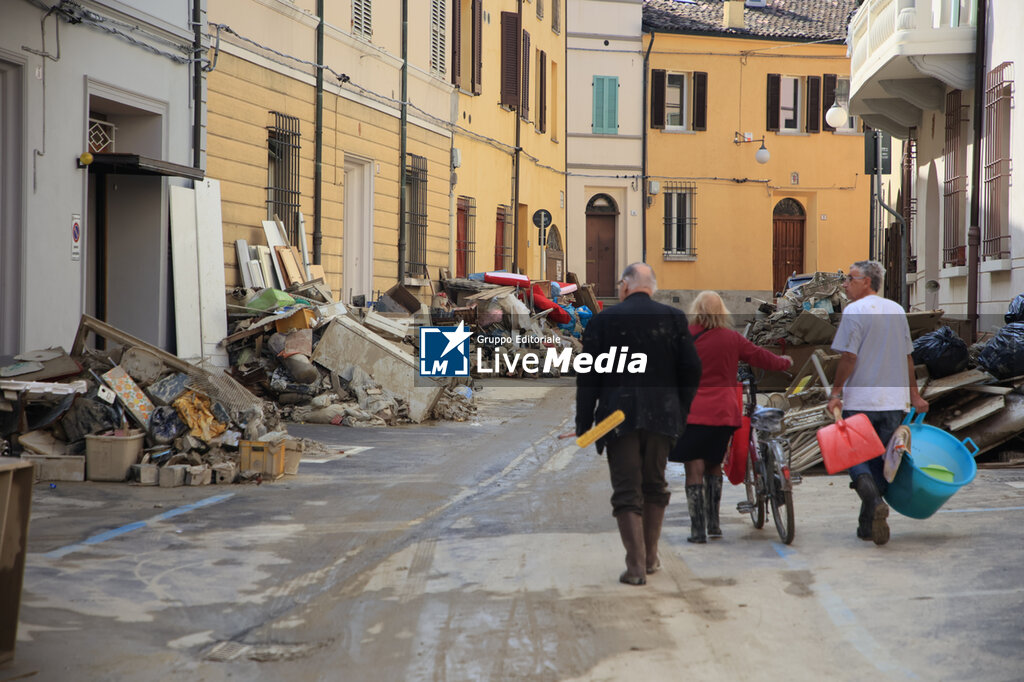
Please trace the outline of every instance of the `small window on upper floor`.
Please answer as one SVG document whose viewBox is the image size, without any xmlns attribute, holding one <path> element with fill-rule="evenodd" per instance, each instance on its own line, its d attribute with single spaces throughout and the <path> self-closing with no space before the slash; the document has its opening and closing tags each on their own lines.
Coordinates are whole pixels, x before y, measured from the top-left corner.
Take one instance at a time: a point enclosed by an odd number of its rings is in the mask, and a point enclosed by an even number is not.
<svg viewBox="0 0 1024 682">
<path fill-rule="evenodd" d="M 669 72 L 664 70 L 654 69 L 652 73 L 651 88 L 651 127 L 671 131 L 705 131 L 707 123 L 707 93 L 708 81 L 706 72 Z"/>
<path fill-rule="evenodd" d="M 352 0 L 352 31 L 353 35 L 369 39 L 372 37 L 372 0 Z"/>
<path fill-rule="evenodd" d="M 837 127 L 833 127 L 827 122 L 826 115 L 828 111 L 834 104 L 838 104 L 842 107 L 848 109 L 849 104 L 848 100 L 850 81 L 849 77 L 839 77 L 834 74 L 824 74 L 822 82 L 823 91 L 821 103 L 822 107 L 822 125 L 824 130 L 840 133 L 859 133 L 858 126 L 858 120 L 856 116 L 848 114 L 845 122 Z"/>
<path fill-rule="evenodd" d="M 447 57 L 446 40 L 446 0 L 431 0 L 430 45 L 430 62 L 431 72 L 437 75 L 444 76 L 446 72 L 446 61 Z"/>
<path fill-rule="evenodd" d="M 782 133 L 818 133 L 821 129 L 822 106 L 821 85 L 822 78 L 818 76 L 785 76 L 778 74 L 768 74 L 767 79 L 766 129 Z"/>
<path fill-rule="evenodd" d="M 618 133 L 618 77 L 593 75 L 593 98 L 592 133 L 614 135 Z"/>
</svg>

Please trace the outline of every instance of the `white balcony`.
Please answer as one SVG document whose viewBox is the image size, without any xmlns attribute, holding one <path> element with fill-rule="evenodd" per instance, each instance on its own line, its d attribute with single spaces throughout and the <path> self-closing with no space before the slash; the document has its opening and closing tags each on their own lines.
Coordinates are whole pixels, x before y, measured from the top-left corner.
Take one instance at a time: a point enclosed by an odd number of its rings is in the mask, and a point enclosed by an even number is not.
<svg viewBox="0 0 1024 682">
<path fill-rule="evenodd" d="M 924 110 L 943 110 L 946 88 L 965 90 L 974 88 L 973 73 L 977 0 L 867 0 L 858 10 L 849 27 L 851 55 L 850 113 L 859 115 L 867 124 L 906 139 L 910 128 L 919 125 Z"/>
</svg>

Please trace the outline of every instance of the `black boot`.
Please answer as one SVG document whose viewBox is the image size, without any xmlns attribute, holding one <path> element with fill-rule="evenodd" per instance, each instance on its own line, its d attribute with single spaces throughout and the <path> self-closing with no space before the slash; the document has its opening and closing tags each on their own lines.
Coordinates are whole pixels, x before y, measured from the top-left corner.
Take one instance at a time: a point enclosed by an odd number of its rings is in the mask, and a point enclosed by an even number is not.
<svg viewBox="0 0 1024 682">
<path fill-rule="evenodd" d="M 644 585 L 646 581 L 646 555 L 644 537 L 643 519 L 641 514 L 630 512 L 623 512 L 616 517 L 621 539 L 626 552 L 626 566 L 627 570 L 620 575 L 620 582 L 632 585 Z"/>
<path fill-rule="evenodd" d="M 711 539 L 718 539 L 722 538 L 722 532 L 720 527 L 719 512 L 723 483 L 721 476 L 705 475 L 704 480 L 707 509 L 707 537 Z"/>
<path fill-rule="evenodd" d="M 877 486 L 871 474 L 860 474 L 855 482 L 851 483 L 851 488 L 855 489 L 862 502 L 857 533 L 858 537 L 864 540 L 871 540 L 877 545 L 882 545 L 888 542 L 890 535 L 890 531 L 886 521 L 890 509 L 882 499 Z"/>
<path fill-rule="evenodd" d="M 705 485 L 702 483 L 697 485 L 689 485 L 685 487 L 689 514 L 691 521 L 691 533 L 687 540 L 692 543 L 706 543 L 707 539 L 706 530 L 706 504 Z"/>
</svg>

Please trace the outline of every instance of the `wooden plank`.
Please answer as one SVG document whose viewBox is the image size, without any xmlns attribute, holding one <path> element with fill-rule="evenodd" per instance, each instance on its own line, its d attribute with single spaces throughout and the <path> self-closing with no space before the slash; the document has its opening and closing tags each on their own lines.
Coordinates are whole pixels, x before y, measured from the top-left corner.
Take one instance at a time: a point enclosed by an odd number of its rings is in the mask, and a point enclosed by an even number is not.
<svg viewBox="0 0 1024 682">
<path fill-rule="evenodd" d="M 84 349 L 86 336 L 90 331 L 107 340 L 115 342 L 123 346 L 139 346 L 153 353 L 170 368 L 193 375 L 200 371 L 196 366 L 177 357 L 160 348 L 146 342 L 88 315 L 83 315 L 80 324 L 71 353 L 72 356 L 81 356 Z"/>
<path fill-rule="evenodd" d="M 172 185 L 169 190 L 171 233 L 172 268 L 174 287 L 175 324 L 177 353 L 184 357 L 202 357 L 202 339 L 200 317 L 196 313 L 200 305 L 198 247 L 197 234 L 195 192 L 190 188 Z M 72 354 L 81 355 L 81 350 Z M 219 247 L 217 253 L 223 253 Z"/>
<path fill-rule="evenodd" d="M 398 339 L 403 340 L 408 336 L 411 322 L 411 318 L 404 318 L 405 322 L 398 320 L 385 317 L 371 310 L 366 312 L 363 322 L 366 325 L 379 332 L 385 333 Z"/>
<path fill-rule="evenodd" d="M 265 288 L 266 286 L 265 279 L 261 264 L 259 260 L 254 259 L 248 261 L 246 265 L 250 273 L 251 286 L 258 288 Z"/>
<path fill-rule="evenodd" d="M 225 369 L 230 363 L 226 352 L 219 344 L 227 334 L 227 317 L 225 293 L 225 280 L 223 246 L 223 231 L 219 180 L 208 178 L 195 183 L 197 246 L 197 259 L 199 275 L 201 354 L 202 359 Z"/>
<path fill-rule="evenodd" d="M 1013 392 L 1014 388 L 1003 386 L 981 385 L 964 386 L 964 390 L 979 393 L 994 395 L 1005 395 Z"/>
<path fill-rule="evenodd" d="M 247 288 L 253 287 L 254 284 L 249 265 L 250 260 L 249 249 L 246 240 L 240 239 L 235 241 L 237 260 L 237 264 L 244 286 Z"/>
<path fill-rule="evenodd" d="M 266 288 L 278 288 L 282 289 L 286 288 L 277 277 L 276 273 L 279 268 L 277 265 L 275 256 L 271 251 L 270 247 L 259 245 L 256 247 L 265 282 Z"/>
<path fill-rule="evenodd" d="M 980 399 L 972 404 L 970 408 L 964 411 L 957 417 L 947 422 L 945 427 L 950 431 L 956 431 L 982 420 L 1002 410 L 1005 406 L 1005 399 L 1003 395 L 998 395 Z"/>
<path fill-rule="evenodd" d="M 275 247 L 280 246 L 287 246 L 287 243 L 279 230 L 278 223 L 272 220 L 263 220 L 262 225 L 267 242 L 271 255 L 273 255 Z M 271 264 L 274 268 L 274 272 L 282 289 L 287 286 L 283 274 L 276 258 L 271 258 Z"/>
<path fill-rule="evenodd" d="M 984 371 L 976 370 L 969 370 L 930 381 L 922 396 L 926 400 L 931 400 L 954 390 L 974 384 L 978 384 L 990 381 L 994 378 Z"/>
<path fill-rule="evenodd" d="M 291 286 L 303 282 L 303 275 L 301 270 L 295 260 L 291 247 L 279 246 L 274 249 L 280 262 L 282 271 L 284 275 L 284 281 L 286 286 Z"/>
<path fill-rule="evenodd" d="M 307 281 L 314 279 L 310 267 L 310 261 L 306 238 L 304 214 L 300 211 L 298 214 L 298 236 L 301 249 L 301 255 L 299 262 L 303 269 L 305 277 L 303 281 Z"/>
</svg>

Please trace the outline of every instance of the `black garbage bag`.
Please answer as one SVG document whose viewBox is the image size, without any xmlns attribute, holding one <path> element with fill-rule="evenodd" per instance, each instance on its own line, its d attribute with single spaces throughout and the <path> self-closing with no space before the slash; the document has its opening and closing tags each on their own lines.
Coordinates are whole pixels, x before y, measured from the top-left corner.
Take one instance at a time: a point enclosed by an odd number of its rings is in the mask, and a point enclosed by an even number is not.
<svg viewBox="0 0 1024 682">
<path fill-rule="evenodd" d="M 925 364 L 931 378 L 940 378 L 963 371 L 967 366 L 969 357 L 966 343 L 956 335 L 950 327 L 944 326 L 932 332 L 923 335 L 914 341 L 912 357 L 915 364 Z"/>
<path fill-rule="evenodd" d="M 1024 322 L 1024 294 L 1019 294 L 1010 304 L 1007 311 L 1004 315 L 1004 323 L 1009 324 L 1019 322 Z"/>
<path fill-rule="evenodd" d="M 978 358 L 978 365 L 997 378 L 1002 379 L 1017 376 L 1024 374 L 1024 322 L 1016 322 L 1004 326 L 988 343 L 982 350 Z"/>
<path fill-rule="evenodd" d="M 149 432 L 156 444 L 169 444 L 187 428 L 186 424 L 182 421 L 176 409 L 171 406 L 160 406 L 155 408 L 150 420 Z"/>
</svg>

